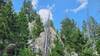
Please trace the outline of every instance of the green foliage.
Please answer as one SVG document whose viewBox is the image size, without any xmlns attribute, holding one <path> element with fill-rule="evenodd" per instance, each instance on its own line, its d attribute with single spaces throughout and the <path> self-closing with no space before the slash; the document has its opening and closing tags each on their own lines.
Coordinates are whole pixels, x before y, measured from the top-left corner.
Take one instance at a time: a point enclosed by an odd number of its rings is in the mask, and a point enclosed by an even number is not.
<svg viewBox="0 0 100 56">
<path fill-rule="evenodd" d="M 6 46 L 11 43 L 15 43 L 18 48 L 18 50 L 23 48 L 27 46 L 27 41 L 29 37 L 29 33 L 28 24 L 29 20 L 28 22 L 28 17 L 33 17 L 33 15 L 27 16 L 25 12 L 26 11 L 20 10 L 22 11 L 18 13 L 18 14 L 14 12 L 14 10 L 12 8 L 12 4 L 11 0 L 10 0 L 6 3 L 8 4 L 5 4 L 5 6 L 1 8 L 0 15 L 0 49 L 1 49 L 5 50 Z M 40 18 L 38 18 L 40 17 L 36 18 L 37 26 L 36 27 L 40 30 L 35 29 L 37 30 L 37 34 L 39 37 L 39 33 L 41 32 L 41 29 L 44 29 L 40 26 L 38 25 L 42 25 L 40 22 Z M 35 15 L 35 17 L 37 16 L 39 15 Z M 33 35 L 35 35 L 34 33 Z"/>
<path fill-rule="evenodd" d="M 29 48 L 22 48 L 24 49 L 20 49 L 19 54 L 19 56 L 35 56 L 35 55 L 31 49 Z"/>
<path fill-rule="evenodd" d="M 80 56 L 93 56 L 93 49 L 91 48 L 87 48 L 87 47 L 83 50 L 83 54 Z"/>
<path fill-rule="evenodd" d="M 85 33 L 87 31 L 87 27 L 85 19 L 83 22 L 82 29 L 82 33 Z"/>
<path fill-rule="evenodd" d="M 7 4 L 1 8 L 0 23 L 0 31 L 1 35 L 0 33 L 1 40 L 3 40 L 7 39 L 9 35 L 8 36 L 9 29 L 8 31 L 9 27 L 8 29 L 9 25 L 8 27 L 8 21 L 9 15 L 7 14 L 11 14 L 13 13 L 8 13 L 11 11 L 11 6 L 10 5 L 12 4 L 7 3 L 9 4 Z M 10 11 L 9 11 L 9 10 L 10 10 Z"/>
<path fill-rule="evenodd" d="M 61 34 L 65 34 L 63 35 L 68 36 L 70 33 L 71 35 L 71 32 L 74 28 L 75 25 L 73 20 L 71 20 L 68 18 L 64 19 L 61 23 L 62 28 L 61 29 Z M 66 30 L 65 31 L 65 29 L 66 29 Z"/>
<path fill-rule="evenodd" d="M 100 53 L 100 38 L 96 43 L 96 48 L 98 52 L 99 55 Z"/>
<path fill-rule="evenodd" d="M 44 30 L 43 27 L 43 25 L 41 21 L 39 16 L 37 15 L 35 15 L 34 20 L 35 22 L 32 30 L 33 38 L 34 39 L 38 37 L 39 37 L 40 33 Z"/>
<path fill-rule="evenodd" d="M 14 12 L 13 7 L 12 9 L 13 4 L 12 6 L 12 2 L 11 0 L 7 0 L 7 4 L 6 2 L 5 4 L 3 0 L 0 0 L 0 52 L 3 52 L 1 53 L 0 54 L 0 56 L 7 56 L 7 53 L 4 51 L 6 51 L 6 47 L 11 43 L 17 44 L 16 45 L 17 49 L 16 52 L 19 52 L 14 56 L 36 56 L 30 48 L 26 48 L 28 47 L 27 44 L 27 40 L 31 38 L 31 39 L 35 40 L 38 36 L 39 38 L 40 33 L 44 30 L 43 25 L 40 19 L 40 17 L 36 12 L 32 10 L 31 0 L 24 0 L 24 3 L 20 12 L 18 13 Z M 97 23 L 94 19 L 93 17 L 90 17 L 88 21 L 83 21 L 82 32 L 81 31 L 77 26 L 76 28 L 76 25 L 74 21 L 69 18 L 65 18 L 61 23 L 61 25 L 62 23 L 60 32 L 61 36 L 60 37 L 64 44 L 64 48 L 62 45 L 59 39 L 58 38 L 59 37 L 55 37 L 58 39 L 55 40 L 55 46 L 51 51 L 50 56 L 64 56 L 65 54 L 64 50 L 65 51 L 69 51 L 67 52 L 71 54 L 72 51 L 76 52 L 79 56 L 97 56 L 93 54 L 94 51 L 92 47 L 94 43 L 96 45 L 95 49 L 98 53 L 99 55 L 100 53 L 100 37 L 99 39 L 100 35 L 100 24 L 97 24 Z M 32 34 L 31 36 L 28 28 L 30 26 L 28 25 L 29 21 L 30 23 L 35 22 L 33 25 L 35 26 L 32 29 Z M 54 28 L 55 29 L 52 21 L 50 21 L 50 26 Z M 89 39 L 89 36 L 87 35 L 90 35 L 91 42 Z M 90 31 L 89 32 L 89 33 L 86 32 Z M 95 39 L 95 43 L 94 41 Z"/>
<path fill-rule="evenodd" d="M 81 54 L 81 56 L 97 56 L 93 53 L 96 51 L 99 52 L 96 50 L 99 46 L 98 47 L 94 47 L 93 49 L 93 44 L 96 45 L 95 43 L 97 39 L 100 39 L 98 38 L 97 38 L 96 33 L 97 35 L 97 31 L 96 30 L 98 26 L 97 27 L 97 22 L 95 21 L 93 17 L 90 17 L 87 22 L 85 20 L 83 23 L 83 34 L 82 34 L 85 40 L 86 39 L 87 39 L 85 45 L 83 45 L 82 49 L 83 47 Z M 90 38 L 89 36 L 90 34 Z M 88 26 L 88 27 L 87 28 L 87 26 Z M 94 41 L 95 41 L 95 42 L 94 43 Z M 94 49 L 95 49 L 95 50 L 94 51 Z"/>
<path fill-rule="evenodd" d="M 57 36 L 57 39 L 55 41 L 55 46 L 52 50 L 50 56 L 64 56 L 64 48 L 60 42 Z"/>
<path fill-rule="evenodd" d="M 88 35 L 83 35 L 86 34 L 87 31 L 87 23 L 85 21 L 83 22 L 83 31 L 81 32 L 76 26 L 73 20 L 67 18 L 67 19 L 64 19 L 61 24 L 62 24 L 62 28 L 61 28 L 61 35 L 62 35 L 62 39 L 65 46 L 65 47 L 70 54 L 72 51 L 75 51 L 77 54 L 81 56 L 82 53 L 83 53 L 83 55 L 85 55 L 85 53 L 88 53 L 91 54 L 90 56 L 92 55 L 91 52 L 94 52 L 94 50 L 93 49 L 90 49 L 91 47 L 93 45 L 91 44 L 91 46 L 85 46 L 85 45 L 89 44 L 87 42 L 88 41 Z M 91 35 L 91 37 L 94 37 L 96 35 L 94 33 L 95 32 L 95 28 L 94 27 L 96 27 L 96 22 L 94 21 L 93 17 L 90 17 L 89 25 L 90 25 L 90 29 L 91 31 L 90 31 L 90 34 L 94 34 L 94 35 Z M 84 49 L 84 45 L 86 48 L 88 48 L 88 49 Z M 89 49 L 89 50 L 88 49 Z M 91 50 L 92 50 L 92 51 Z M 90 52 L 89 51 L 90 51 Z M 87 54 L 86 54 L 87 55 Z"/>
<path fill-rule="evenodd" d="M 64 19 L 62 22 L 62 27 L 61 32 L 62 36 L 64 36 L 62 39 L 65 45 L 69 52 L 70 50 L 70 52 L 73 51 L 77 51 L 78 50 L 79 52 L 79 47 L 80 49 L 82 44 L 81 40 L 82 42 L 81 34 L 80 30 L 76 27 L 74 21 L 67 18 L 68 19 Z"/>
</svg>

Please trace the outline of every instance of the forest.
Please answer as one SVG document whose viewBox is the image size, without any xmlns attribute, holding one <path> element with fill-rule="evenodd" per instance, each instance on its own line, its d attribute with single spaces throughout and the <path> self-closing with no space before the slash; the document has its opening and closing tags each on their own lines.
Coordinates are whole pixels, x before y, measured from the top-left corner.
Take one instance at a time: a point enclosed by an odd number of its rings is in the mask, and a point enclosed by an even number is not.
<svg viewBox="0 0 100 56">
<path fill-rule="evenodd" d="M 12 1 L 10 0 L 0 0 L 0 56 L 100 56 L 100 22 L 96 22 L 95 17 L 91 16 L 88 17 L 87 20 L 83 20 L 82 27 L 82 29 L 79 28 L 76 24 L 75 20 L 68 17 L 64 17 L 64 18 L 61 23 L 61 29 L 59 30 L 55 29 L 55 28 L 54 24 L 52 20 L 48 19 L 45 25 L 47 26 L 44 26 L 44 24 L 41 20 L 41 16 L 37 13 L 36 12 L 32 7 L 31 1 L 29 0 L 24 0 L 23 6 L 21 8 L 20 12 L 15 12 L 15 11 L 12 6 L 13 6 Z"/>
</svg>

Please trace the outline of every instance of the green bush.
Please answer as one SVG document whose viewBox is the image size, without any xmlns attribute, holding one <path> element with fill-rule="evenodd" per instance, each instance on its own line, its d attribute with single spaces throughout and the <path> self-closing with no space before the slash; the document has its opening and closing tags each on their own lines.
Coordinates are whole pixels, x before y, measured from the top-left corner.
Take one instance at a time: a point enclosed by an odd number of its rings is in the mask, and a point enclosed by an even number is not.
<svg viewBox="0 0 100 56">
<path fill-rule="evenodd" d="M 20 49 L 19 54 L 19 56 L 35 56 L 35 55 L 30 48 L 22 48 L 24 49 Z"/>
</svg>

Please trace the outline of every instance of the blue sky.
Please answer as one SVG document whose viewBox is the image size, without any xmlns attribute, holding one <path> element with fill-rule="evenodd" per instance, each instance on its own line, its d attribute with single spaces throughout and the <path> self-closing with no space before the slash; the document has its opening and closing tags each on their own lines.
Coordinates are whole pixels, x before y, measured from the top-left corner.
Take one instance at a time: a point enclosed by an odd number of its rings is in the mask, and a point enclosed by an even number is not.
<svg viewBox="0 0 100 56">
<path fill-rule="evenodd" d="M 87 9 L 88 7 L 89 16 L 93 16 L 98 23 L 100 23 L 100 0 L 88 0 L 88 4 L 85 6 L 83 6 L 85 7 L 81 9 L 76 13 L 72 11 L 69 11 L 69 10 L 78 8 L 81 4 L 80 3 L 78 0 L 38 0 L 38 3 L 36 11 L 37 9 L 37 11 L 41 9 L 42 8 L 47 8 L 48 5 L 53 6 L 51 5 L 55 4 L 55 6 L 52 10 L 53 17 L 53 21 L 56 28 L 57 29 L 59 30 L 61 25 L 60 22 L 61 24 L 61 22 L 64 18 L 66 16 L 72 19 L 74 19 L 77 24 L 77 26 L 81 28 L 82 24 L 83 19 L 84 20 L 87 20 L 87 16 L 88 18 L 87 13 Z M 20 11 L 20 9 L 24 0 L 13 0 L 13 8 L 14 8 L 16 12 Z M 64 12 L 67 10 L 68 10 L 68 12 Z"/>
</svg>

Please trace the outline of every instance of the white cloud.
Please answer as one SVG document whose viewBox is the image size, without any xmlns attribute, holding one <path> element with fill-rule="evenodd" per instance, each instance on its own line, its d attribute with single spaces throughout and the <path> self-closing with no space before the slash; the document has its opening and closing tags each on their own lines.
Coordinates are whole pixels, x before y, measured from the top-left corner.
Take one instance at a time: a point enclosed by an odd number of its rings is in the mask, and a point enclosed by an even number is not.
<svg viewBox="0 0 100 56">
<path fill-rule="evenodd" d="M 69 9 L 67 9 L 66 8 L 65 13 L 68 13 L 69 11 Z"/>
<path fill-rule="evenodd" d="M 80 4 L 81 5 L 76 8 L 72 9 L 70 10 L 76 13 L 83 9 L 87 6 L 88 2 L 87 0 L 78 0 L 78 1 Z"/>
<path fill-rule="evenodd" d="M 32 0 L 32 5 L 34 9 L 36 9 L 38 2 L 38 0 Z"/>
<path fill-rule="evenodd" d="M 40 9 L 39 12 L 39 14 L 44 25 L 45 25 L 48 19 L 52 20 L 53 18 L 52 17 L 52 13 L 50 9 Z"/>
<path fill-rule="evenodd" d="M 47 8 L 49 8 L 50 10 L 54 10 L 53 9 L 55 6 L 55 4 L 50 5 L 52 6 L 48 5 Z"/>
</svg>

